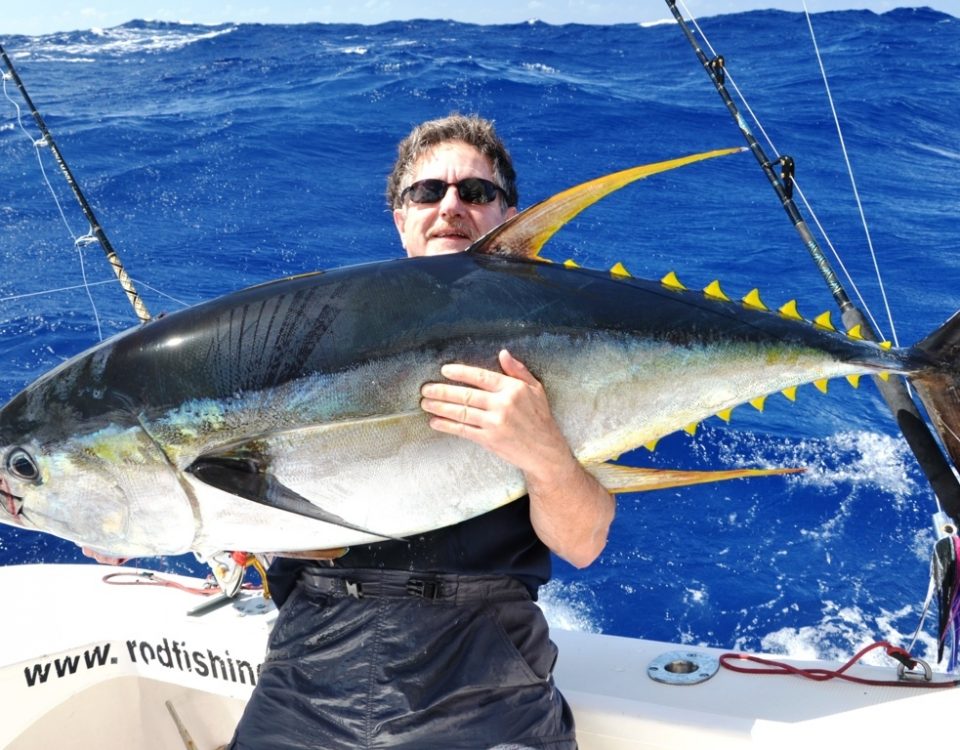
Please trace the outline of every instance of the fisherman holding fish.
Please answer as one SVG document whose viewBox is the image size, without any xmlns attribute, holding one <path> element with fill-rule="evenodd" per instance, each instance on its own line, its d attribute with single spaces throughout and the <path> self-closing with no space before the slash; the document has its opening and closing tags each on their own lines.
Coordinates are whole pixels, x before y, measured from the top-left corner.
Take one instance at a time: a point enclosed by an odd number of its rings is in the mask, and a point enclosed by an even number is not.
<svg viewBox="0 0 960 750">
<path fill-rule="evenodd" d="M 327 564 L 279 558 L 270 569 L 270 581 L 280 610 L 261 677 L 237 730 L 231 748 L 358 748 L 362 747 L 455 748 L 526 747 L 565 749 L 576 747 L 572 715 L 550 676 L 557 655 L 542 613 L 534 602 L 538 590 L 551 576 L 550 549 L 579 568 L 591 564 L 602 551 L 614 513 L 614 499 L 576 460 L 552 415 L 543 387 L 521 362 L 504 349 L 498 355 L 501 372 L 452 363 L 442 366 L 438 381 L 423 385 L 421 405 L 435 430 L 474 441 L 523 471 L 529 496 L 471 520 L 403 541 L 390 541 L 354 548 Z M 404 249 L 410 258 L 459 252 L 518 211 L 513 163 L 490 121 L 457 115 L 421 124 L 399 145 L 399 156 L 388 182 L 387 196 Z"/>
</svg>

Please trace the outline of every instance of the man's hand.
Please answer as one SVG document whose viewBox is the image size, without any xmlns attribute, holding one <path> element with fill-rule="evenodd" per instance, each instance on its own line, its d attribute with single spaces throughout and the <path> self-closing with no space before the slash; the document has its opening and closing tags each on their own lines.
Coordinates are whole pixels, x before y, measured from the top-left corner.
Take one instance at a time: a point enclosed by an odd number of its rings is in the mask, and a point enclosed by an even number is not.
<svg viewBox="0 0 960 750">
<path fill-rule="evenodd" d="M 543 386 L 519 360 L 503 349 L 498 355 L 502 373 L 460 364 L 443 365 L 441 375 L 455 383 L 427 383 L 421 389 L 421 407 L 431 415 L 430 426 L 437 431 L 466 438 L 484 447 L 522 471 L 531 500 L 531 521 L 540 539 L 556 553 L 578 567 L 589 565 L 602 552 L 614 511 L 614 501 L 610 495 L 577 461 L 553 416 Z"/>
<path fill-rule="evenodd" d="M 459 384 L 428 383 L 421 389 L 421 407 L 432 415 L 430 426 L 437 431 L 464 437 L 484 447 L 532 477 L 548 477 L 556 466 L 570 461 L 572 457 L 569 447 L 552 415 L 543 386 L 522 363 L 503 349 L 498 356 L 503 373 L 461 364 L 446 364 L 440 370 L 444 377 Z"/>
</svg>

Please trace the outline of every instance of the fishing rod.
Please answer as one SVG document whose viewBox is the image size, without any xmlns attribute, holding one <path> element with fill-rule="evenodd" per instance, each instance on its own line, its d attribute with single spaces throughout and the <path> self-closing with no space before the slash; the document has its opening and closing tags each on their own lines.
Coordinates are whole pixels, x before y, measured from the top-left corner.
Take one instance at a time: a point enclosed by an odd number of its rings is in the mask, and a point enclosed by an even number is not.
<svg viewBox="0 0 960 750">
<path fill-rule="evenodd" d="M 843 322 L 848 331 L 858 327 L 864 339 L 879 341 L 878 334 L 860 309 L 855 306 L 809 228 L 792 197 L 793 189 L 794 161 L 789 155 L 772 162 L 753 134 L 725 86 L 724 58 L 719 55 L 711 59 L 707 57 L 676 5 L 676 0 L 665 0 L 681 30 L 692 47 L 777 195 L 783 207 L 825 281 L 840 311 Z M 940 503 L 941 507 L 956 523 L 960 523 L 960 483 L 901 378 L 884 379 L 874 376 L 874 380 Z M 779 177 L 774 168 L 778 166 L 782 169 Z"/>
<path fill-rule="evenodd" d="M 90 233 L 96 238 L 139 320 L 144 323 L 150 321 L 151 316 L 122 263 L 103 230 L 67 164 L 44 120 L 32 101 L 12 62 L 0 43 L 0 55 L 9 73 L 27 105 L 42 135 L 41 145 L 48 146 L 90 225 Z"/>
</svg>

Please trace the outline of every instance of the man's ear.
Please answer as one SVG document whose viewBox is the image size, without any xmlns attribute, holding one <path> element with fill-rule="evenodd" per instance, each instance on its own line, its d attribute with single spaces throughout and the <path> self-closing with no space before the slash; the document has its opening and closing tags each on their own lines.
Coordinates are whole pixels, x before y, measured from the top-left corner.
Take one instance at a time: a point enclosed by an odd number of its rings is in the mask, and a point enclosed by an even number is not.
<svg viewBox="0 0 960 750">
<path fill-rule="evenodd" d="M 405 248 L 404 233 L 405 220 L 406 216 L 404 208 L 397 208 L 392 211 L 395 226 L 400 236 L 402 246 Z"/>
</svg>

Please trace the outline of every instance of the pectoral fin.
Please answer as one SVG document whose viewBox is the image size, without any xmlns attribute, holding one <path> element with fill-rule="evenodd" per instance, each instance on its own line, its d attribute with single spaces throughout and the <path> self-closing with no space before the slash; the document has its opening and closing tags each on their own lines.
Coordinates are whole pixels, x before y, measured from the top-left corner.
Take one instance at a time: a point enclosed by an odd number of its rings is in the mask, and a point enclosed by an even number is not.
<svg viewBox="0 0 960 750">
<path fill-rule="evenodd" d="M 730 479 L 777 475 L 802 472 L 804 468 L 760 469 L 749 468 L 712 471 L 683 471 L 679 470 L 630 467 L 610 463 L 588 465 L 584 466 L 608 491 L 615 494 L 631 492 L 638 492 L 722 481 Z"/>
<path fill-rule="evenodd" d="M 355 525 L 335 514 L 325 511 L 282 483 L 262 467 L 256 459 L 215 456 L 199 458 L 186 470 L 202 482 L 228 493 L 268 506 L 309 518 L 385 539 L 402 540 L 397 537 Z"/>
</svg>

